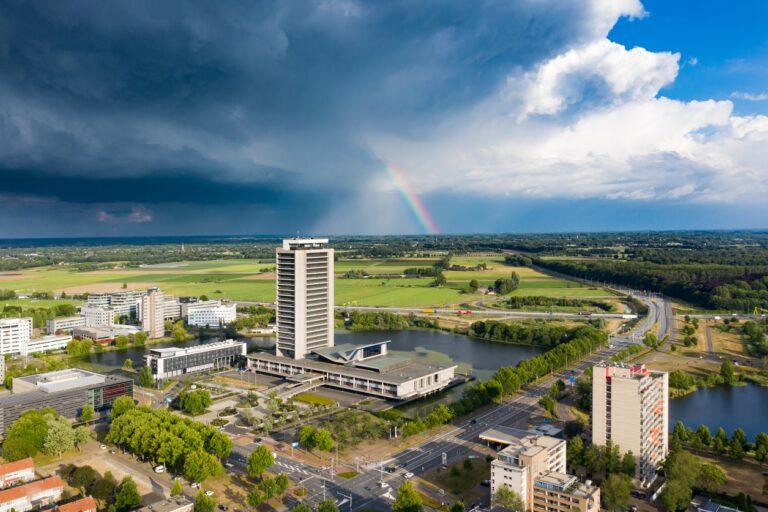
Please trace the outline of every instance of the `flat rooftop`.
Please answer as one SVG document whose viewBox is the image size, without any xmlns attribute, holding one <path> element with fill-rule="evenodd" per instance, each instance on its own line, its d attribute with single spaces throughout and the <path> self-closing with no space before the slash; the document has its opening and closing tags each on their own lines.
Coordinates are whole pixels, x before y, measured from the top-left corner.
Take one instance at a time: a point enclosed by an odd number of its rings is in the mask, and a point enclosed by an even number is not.
<svg viewBox="0 0 768 512">
<path fill-rule="evenodd" d="M 216 342 L 208 343 L 191 347 L 182 348 L 178 347 L 154 348 L 149 350 L 149 353 L 163 357 L 168 357 L 181 356 L 235 346 L 241 346 L 245 344 L 245 342 L 241 342 L 230 339 Z"/>
<path fill-rule="evenodd" d="M 138 509 L 138 512 L 174 512 L 181 509 L 191 509 L 193 505 L 193 501 L 182 495 L 169 498 Z"/>
<path fill-rule="evenodd" d="M 309 371 L 336 373 L 363 378 L 386 383 L 398 385 L 443 370 L 456 367 L 456 365 L 449 365 L 427 364 L 410 360 L 406 364 L 380 371 L 376 371 L 349 364 L 338 364 L 310 359 L 296 360 L 267 353 L 257 353 L 246 356 L 250 359 L 267 361 L 300 367 Z M 381 356 L 382 359 L 393 356 Z M 367 364 L 371 361 L 364 361 Z"/>
<path fill-rule="evenodd" d="M 509 445 L 518 442 L 520 439 L 531 435 L 531 432 L 521 429 L 499 425 L 483 432 L 478 436 L 481 440 L 499 444 Z"/>
<path fill-rule="evenodd" d="M 98 374 L 81 369 L 73 368 L 41 374 L 22 377 L 17 379 L 36 386 L 37 390 L 47 393 L 54 393 L 87 386 L 104 383 L 106 379 L 105 375 Z"/>
</svg>

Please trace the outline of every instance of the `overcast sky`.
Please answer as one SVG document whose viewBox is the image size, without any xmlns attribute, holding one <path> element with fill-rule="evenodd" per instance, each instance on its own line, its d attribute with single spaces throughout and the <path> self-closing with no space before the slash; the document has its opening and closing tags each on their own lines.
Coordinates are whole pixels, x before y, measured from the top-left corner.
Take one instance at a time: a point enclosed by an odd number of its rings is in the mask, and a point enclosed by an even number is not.
<svg viewBox="0 0 768 512">
<path fill-rule="evenodd" d="M 358 1 L 354 0 L 206 2 L 110 1 L 0 1 L 0 237 L 170 234 L 376 233 L 469 232 L 768 227 L 768 1 L 634 0 Z"/>
</svg>

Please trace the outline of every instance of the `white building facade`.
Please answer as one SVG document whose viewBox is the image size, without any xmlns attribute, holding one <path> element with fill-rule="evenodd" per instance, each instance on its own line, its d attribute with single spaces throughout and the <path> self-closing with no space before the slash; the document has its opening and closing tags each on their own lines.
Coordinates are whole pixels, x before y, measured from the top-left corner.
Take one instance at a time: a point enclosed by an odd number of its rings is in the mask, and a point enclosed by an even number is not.
<svg viewBox="0 0 768 512">
<path fill-rule="evenodd" d="M 143 330 L 148 333 L 148 337 L 152 339 L 164 337 L 165 331 L 164 325 L 165 319 L 165 294 L 158 288 L 151 288 L 146 295 L 142 296 L 139 318 L 141 320 Z"/>
<path fill-rule="evenodd" d="M 185 305 L 186 317 L 187 324 L 191 326 L 222 326 L 236 320 L 236 303 L 223 303 L 219 301 L 205 301 Z"/>
<path fill-rule="evenodd" d="M 312 350 L 333 346 L 334 340 L 334 250 L 327 247 L 328 239 L 285 239 L 281 248 L 276 249 L 277 273 L 276 283 L 277 289 L 277 331 L 276 354 L 295 359 L 303 359 Z"/>
<path fill-rule="evenodd" d="M 33 319 L 29 317 L 21 318 L 4 318 L 0 319 L 0 355 L 10 354 L 14 355 L 25 354 L 27 346 L 31 338 L 33 330 Z"/>
<path fill-rule="evenodd" d="M 85 327 L 99 327 L 106 326 L 106 327 L 114 325 L 116 312 L 111 307 L 93 306 L 86 305 L 81 308 L 80 313 L 85 319 Z"/>
<path fill-rule="evenodd" d="M 46 332 L 49 334 L 55 334 L 62 331 L 72 331 L 74 328 L 86 326 L 86 320 L 84 316 L 73 316 L 71 317 L 65 317 L 50 319 L 46 321 Z"/>
<path fill-rule="evenodd" d="M 55 350 L 65 349 L 68 343 L 73 339 L 71 335 L 65 334 L 53 334 L 31 339 L 27 345 L 25 355 Z"/>
</svg>

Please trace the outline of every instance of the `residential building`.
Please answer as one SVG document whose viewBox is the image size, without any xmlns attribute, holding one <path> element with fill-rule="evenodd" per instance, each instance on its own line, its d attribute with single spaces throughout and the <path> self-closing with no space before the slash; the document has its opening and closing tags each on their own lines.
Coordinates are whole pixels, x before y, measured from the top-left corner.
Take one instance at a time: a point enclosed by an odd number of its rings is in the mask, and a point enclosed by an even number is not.
<svg viewBox="0 0 768 512">
<path fill-rule="evenodd" d="M 165 320 L 169 320 L 174 321 L 182 318 L 181 308 L 181 304 L 178 298 L 174 297 L 166 296 L 165 299 L 163 316 Z"/>
<path fill-rule="evenodd" d="M 34 480 L 36 478 L 35 471 L 35 466 L 33 458 L 29 457 L 24 459 L 19 460 L 0 465 L 0 488 L 5 488 Z"/>
<path fill-rule="evenodd" d="M 637 477 L 643 487 L 649 485 L 655 478 L 657 470 L 668 454 L 668 412 L 669 408 L 668 373 L 648 370 L 644 365 L 623 366 L 600 365 L 593 367 L 592 386 L 592 443 L 603 447 L 610 442 L 623 453 L 630 452 L 637 458 Z"/>
<path fill-rule="evenodd" d="M 260 373 L 283 376 L 300 384 L 322 385 L 396 400 L 402 400 L 416 398 L 434 393 L 445 388 L 454 382 L 456 365 L 451 364 L 443 365 L 420 362 L 408 357 L 388 355 L 387 350 L 388 340 L 361 346 L 345 344 L 312 350 L 310 357 L 298 360 L 262 352 L 255 353 L 247 356 L 249 370 Z M 297 385 L 296 392 L 301 391 L 301 387 Z"/>
<path fill-rule="evenodd" d="M 88 496 L 65 504 L 62 504 L 56 507 L 56 512 L 97 512 L 97 503 L 93 497 Z"/>
<path fill-rule="evenodd" d="M 50 505 L 60 500 L 64 489 L 64 482 L 57 476 L 52 476 L 40 480 L 34 481 L 18 486 L 0 490 L 0 512 L 9 512 L 13 510 L 16 512 L 25 512 L 29 510 L 41 508 L 45 506 Z"/>
<path fill-rule="evenodd" d="M 698 502 L 700 498 L 694 498 L 694 499 L 689 510 L 692 509 L 696 512 L 742 512 L 740 509 L 729 507 L 712 501 L 708 499 L 703 503 Z"/>
<path fill-rule="evenodd" d="M 85 327 L 108 327 L 115 324 L 116 311 L 112 307 L 98 306 L 83 306 L 80 310 L 81 315 L 85 318 Z"/>
<path fill-rule="evenodd" d="M 26 353 L 25 352 L 33 331 L 33 320 L 29 317 L 21 318 L 0 318 L 0 355 L 10 354 L 14 355 Z"/>
<path fill-rule="evenodd" d="M 600 489 L 589 482 L 582 485 L 575 476 L 566 474 L 566 440 L 546 436 L 522 433 L 520 437 L 510 436 L 508 431 L 496 429 L 481 434 L 482 439 L 497 440 L 507 446 L 498 453 L 498 457 L 491 463 L 491 492 L 493 496 L 500 488 L 505 487 L 515 492 L 522 499 L 526 510 L 537 512 L 569 511 L 592 512 L 600 512 Z"/>
<path fill-rule="evenodd" d="M 120 396 L 133 396 L 133 380 L 119 375 L 103 375 L 75 368 L 14 378 L 11 394 L 0 397 L 0 435 L 4 435 L 13 422 L 26 410 L 52 407 L 59 415 L 73 419 L 79 416 L 84 405 L 89 404 L 98 412 L 110 409 L 115 399 Z"/>
<path fill-rule="evenodd" d="M 277 331 L 276 354 L 295 359 L 302 359 L 313 350 L 333 346 L 334 340 L 334 311 L 333 307 L 334 287 L 334 250 L 327 247 L 328 239 L 309 239 L 285 239 L 281 248 L 276 249 L 277 273 Z"/>
<path fill-rule="evenodd" d="M 73 338 L 71 335 L 65 334 L 53 334 L 31 339 L 27 345 L 23 355 L 27 355 L 36 353 L 45 352 L 51 350 L 58 350 L 65 349 L 67 345 Z"/>
<path fill-rule="evenodd" d="M 46 332 L 49 334 L 57 334 L 64 331 L 70 332 L 77 327 L 86 327 L 86 320 L 84 316 L 79 315 L 79 316 L 56 318 L 47 320 L 46 325 Z"/>
<path fill-rule="evenodd" d="M 195 303 L 183 305 L 182 309 L 185 314 L 187 324 L 191 326 L 222 326 L 236 320 L 236 303 L 223 303 L 220 301 L 202 301 Z"/>
<path fill-rule="evenodd" d="M 116 316 L 124 316 L 138 318 L 138 310 L 141 299 L 148 292 L 142 291 L 125 290 L 124 291 L 96 294 L 89 294 L 87 302 L 87 306 L 107 307 L 112 308 Z"/>
<path fill-rule="evenodd" d="M 185 496 L 183 495 L 178 495 L 153 503 L 152 504 L 138 509 L 137 512 L 190 512 L 194 506 L 194 502 Z"/>
<path fill-rule="evenodd" d="M 187 374 L 230 367 L 247 353 L 246 343 L 230 339 L 224 341 L 209 343 L 192 347 L 182 348 L 171 347 L 150 349 L 145 357 L 146 364 L 151 368 L 153 376 L 156 381 L 174 377 L 178 377 Z"/>
<path fill-rule="evenodd" d="M 159 338 L 163 337 L 165 333 L 164 323 L 165 321 L 165 295 L 159 288 L 150 288 L 147 294 L 142 297 L 139 319 L 141 319 L 143 330 L 148 333 L 149 339 Z"/>
</svg>

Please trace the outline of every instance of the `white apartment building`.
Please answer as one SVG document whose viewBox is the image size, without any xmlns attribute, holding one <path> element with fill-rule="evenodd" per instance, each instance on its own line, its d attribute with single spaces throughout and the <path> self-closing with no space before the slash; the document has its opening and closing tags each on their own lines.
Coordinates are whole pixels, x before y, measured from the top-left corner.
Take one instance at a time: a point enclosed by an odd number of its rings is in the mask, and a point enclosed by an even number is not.
<svg viewBox="0 0 768 512">
<path fill-rule="evenodd" d="M 204 301 L 183 305 L 187 324 L 191 326 L 222 326 L 236 320 L 236 303 L 223 303 L 220 301 Z"/>
<path fill-rule="evenodd" d="M 128 290 L 124 291 L 96 294 L 89 294 L 87 302 L 87 306 L 108 307 L 114 310 L 115 315 L 122 316 L 134 316 L 138 317 L 138 310 L 141 299 L 148 292 L 144 291 L 131 291 Z"/>
<path fill-rule="evenodd" d="M 68 343 L 73 339 L 71 335 L 59 335 L 53 334 L 31 339 L 28 343 L 24 355 L 28 355 L 41 352 L 45 352 L 51 350 L 58 350 L 65 349 Z"/>
<path fill-rule="evenodd" d="M 33 330 L 33 319 L 29 317 L 21 318 L 4 318 L 0 319 L 0 355 L 11 354 L 21 354 L 26 353 L 26 348 L 31 338 Z"/>
<path fill-rule="evenodd" d="M 70 331 L 78 327 L 86 327 L 86 320 L 84 316 L 73 316 L 71 317 L 66 317 L 50 319 L 46 321 L 46 332 L 49 334 L 55 334 L 61 331 Z"/>
<path fill-rule="evenodd" d="M 508 446 L 499 452 L 497 458 L 491 464 L 491 492 L 493 496 L 500 488 L 505 487 L 518 494 L 525 505 L 525 510 L 536 512 L 570 511 L 591 512 L 598 512 L 600 508 L 600 489 L 589 482 L 581 484 L 576 477 L 566 473 L 566 440 L 534 434 L 525 434 L 521 437 L 509 437 L 503 432 L 499 432 Z M 498 433 L 492 430 L 482 434 L 480 438 L 492 438 Z"/>
<path fill-rule="evenodd" d="M 95 327 L 110 326 L 114 325 L 116 312 L 115 310 L 109 307 L 95 306 L 86 305 L 86 306 L 81 307 L 80 312 L 85 319 L 85 327 Z"/>
<path fill-rule="evenodd" d="M 637 459 L 637 477 L 643 486 L 650 485 L 655 478 L 657 469 L 668 455 L 668 433 L 669 409 L 668 376 L 666 372 L 653 371 L 646 369 L 645 365 L 621 366 L 600 365 L 593 368 L 592 387 L 592 443 L 604 447 L 610 440 L 622 453 L 631 452 Z"/>
<path fill-rule="evenodd" d="M 160 338 L 164 336 L 165 332 L 165 294 L 158 288 L 151 288 L 146 295 L 143 296 L 141 300 L 140 313 L 139 317 L 142 323 L 143 330 L 148 333 L 148 338 Z"/>
<path fill-rule="evenodd" d="M 296 359 L 303 359 L 310 351 L 334 345 L 334 250 L 327 247 L 328 239 L 309 239 L 284 239 L 282 247 L 276 249 L 277 273 L 277 331 L 276 354 Z"/>
<path fill-rule="evenodd" d="M 181 304 L 178 298 L 174 297 L 166 296 L 164 304 L 164 320 L 177 320 L 182 317 L 181 308 Z"/>
</svg>

